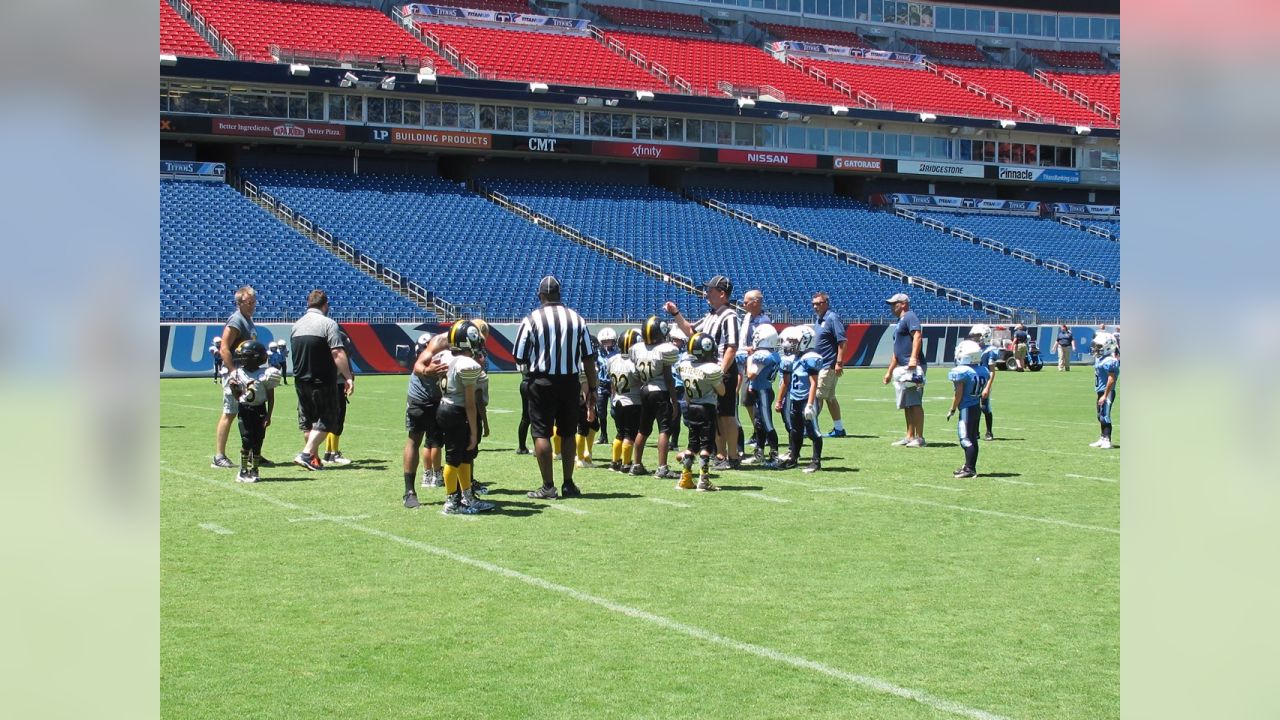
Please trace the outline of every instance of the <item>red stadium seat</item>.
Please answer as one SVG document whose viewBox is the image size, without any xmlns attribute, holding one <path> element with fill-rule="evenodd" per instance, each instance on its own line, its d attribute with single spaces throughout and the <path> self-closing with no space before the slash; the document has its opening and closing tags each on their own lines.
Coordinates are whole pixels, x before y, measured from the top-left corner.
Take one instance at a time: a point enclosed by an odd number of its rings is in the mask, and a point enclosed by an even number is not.
<svg viewBox="0 0 1280 720">
<path fill-rule="evenodd" d="M 1084 74 L 1046 71 L 1046 75 L 1053 80 L 1060 81 L 1070 90 L 1082 93 L 1092 102 L 1100 103 L 1116 116 L 1120 115 L 1120 74 Z"/>
<path fill-rule="evenodd" d="M 802 27 L 779 24 L 752 21 L 752 25 L 779 39 L 798 41 L 857 48 L 871 48 L 870 44 L 856 32 L 830 29 Z"/>
<path fill-rule="evenodd" d="M 694 14 L 668 12 L 583 3 L 583 6 L 610 21 L 622 25 L 660 30 L 669 30 L 705 34 L 713 34 L 714 30 L 701 16 Z"/>
<path fill-rule="evenodd" d="M 160 52 L 187 57 L 218 58 L 219 56 L 199 34 L 179 16 L 176 11 L 164 0 L 160 0 Z"/>
<path fill-rule="evenodd" d="M 959 43 L 904 38 L 905 41 L 918 48 L 925 54 L 933 58 L 952 61 L 965 62 L 987 63 L 991 60 L 975 44 Z"/>
<path fill-rule="evenodd" d="M 917 69 L 825 60 L 816 60 L 805 58 L 805 66 L 820 69 L 830 77 L 848 83 L 857 92 L 862 92 L 874 99 L 876 108 L 915 112 L 927 111 L 939 114 L 998 119 L 1013 119 L 1017 114 L 965 89 L 924 68 Z"/>
<path fill-rule="evenodd" d="M 304 51 L 335 53 L 356 53 L 368 56 L 386 56 L 390 63 L 402 55 L 410 58 L 431 60 L 438 75 L 461 75 L 458 71 L 386 15 L 371 7 L 309 3 L 289 0 L 191 0 L 192 6 L 235 48 L 241 59 L 264 62 L 274 62 L 269 50 L 270 45 Z"/>
<path fill-rule="evenodd" d="M 1032 48 L 1023 48 L 1023 52 L 1030 54 L 1048 65 L 1063 68 L 1089 70 L 1106 70 L 1106 65 L 1099 53 L 1083 51 L 1063 51 Z"/>
<path fill-rule="evenodd" d="M 1078 104 L 1042 84 L 1031 76 L 1018 70 L 997 68 L 941 67 L 960 76 L 967 82 L 975 83 L 987 91 L 1008 98 L 1018 109 L 1025 108 L 1041 116 L 1041 121 L 1067 125 L 1082 125 L 1094 127 L 1110 127 L 1116 124 L 1089 109 Z"/>
</svg>

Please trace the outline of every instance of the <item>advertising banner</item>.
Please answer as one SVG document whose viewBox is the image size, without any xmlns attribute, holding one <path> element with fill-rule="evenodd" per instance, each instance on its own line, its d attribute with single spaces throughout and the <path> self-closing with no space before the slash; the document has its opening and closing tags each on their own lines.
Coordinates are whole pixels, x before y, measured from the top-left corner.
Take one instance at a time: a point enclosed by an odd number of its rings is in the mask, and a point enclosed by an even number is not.
<svg viewBox="0 0 1280 720">
<path fill-rule="evenodd" d="M 699 148 L 643 143 L 611 142 L 592 142 L 591 151 L 592 155 L 598 155 L 646 160 L 663 160 L 696 161 L 700 156 Z"/>
<path fill-rule="evenodd" d="M 370 141 L 394 144 L 479 149 L 493 149 L 493 138 L 492 134 L 459 131 L 425 130 L 402 128 L 370 128 Z"/>
<path fill-rule="evenodd" d="M 937 208 L 957 209 L 963 211 L 990 211 L 1038 213 L 1040 206 L 1039 201 L 1024 201 L 966 198 L 896 193 L 889 196 L 895 205 L 906 207 Z"/>
<path fill-rule="evenodd" d="M 984 166 L 980 164 L 960 163 L 932 161 L 916 161 L 898 160 L 898 169 L 900 173 L 936 176 L 979 178 L 984 178 Z"/>
<path fill-rule="evenodd" d="M 264 120 L 233 118 L 212 118 L 212 134 L 251 137 L 271 137 L 284 139 L 341 141 L 346 139 L 346 127 L 341 125 L 273 120 Z"/>
<path fill-rule="evenodd" d="M 767 46 L 776 53 L 785 50 L 792 52 L 840 57 L 861 58 L 872 60 L 909 64 L 923 64 L 925 56 L 921 54 L 885 51 L 865 48 L 853 48 L 844 46 L 789 40 L 771 43 Z"/>
<path fill-rule="evenodd" d="M 550 17 L 542 15 L 440 6 L 425 4 L 409 4 L 402 7 L 402 14 L 416 21 L 421 21 L 436 18 L 462 19 L 489 22 L 585 31 L 588 25 L 588 21 L 581 19 Z"/>
<path fill-rule="evenodd" d="M 1013 180 L 1029 182 L 1079 184 L 1081 180 L 1081 173 L 1076 170 L 1052 168 L 1037 168 L 1000 166 L 998 170 L 998 178 L 1002 180 Z"/>
<path fill-rule="evenodd" d="M 804 168 L 817 168 L 817 156 L 812 154 L 805 154 L 778 152 L 739 150 L 717 150 L 717 161 L 726 164 Z"/>
<path fill-rule="evenodd" d="M 1055 212 L 1060 214 L 1077 215 L 1102 216 L 1119 216 L 1119 208 L 1116 206 L 1069 203 L 1055 203 L 1053 207 Z"/>
<path fill-rule="evenodd" d="M 353 351 L 350 361 L 355 372 L 363 374 L 378 373 L 405 374 L 412 360 L 412 346 L 422 333 L 438 333 L 447 330 L 448 325 L 433 323 L 387 324 L 355 322 L 340 324 L 352 341 Z M 160 325 L 161 358 L 159 370 L 162 377 L 213 377 L 213 360 L 209 350 L 214 338 L 221 335 L 224 325 L 220 323 L 175 323 Z M 892 354 L 894 324 L 849 323 L 846 328 L 846 346 L 844 364 L 849 367 L 887 367 Z M 922 356 L 928 364 L 936 367 L 954 362 L 953 349 L 971 326 L 967 325 L 923 325 Z M 490 370 L 496 372 L 516 370 L 511 347 L 519 325 L 494 323 L 486 347 Z M 1046 364 L 1057 361 L 1056 325 L 1030 328 L 1039 345 Z M 277 339 L 289 340 L 291 324 L 257 324 L 257 339 L 265 344 Z M 1071 358 L 1076 361 L 1087 361 L 1089 345 L 1096 329 L 1086 326 L 1073 326 L 1077 350 Z M 219 394 L 211 392 L 209 401 L 215 409 L 222 402 Z M 593 323 L 590 327 L 593 335 L 608 325 Z M 886 398 L 892 398 L 892 390 L 886 389 Z M 293 358 L 289 357 L 290 374 Z"/>
<path fill-rule="evenodd" d="M 833 169 L 841 171 L 864 172 L 881 172 L 883 169 L 883 160 L 877 158 L 838 156 L 833 157 Z"/>
<path fill-rule="evenodd" d="M 225 167 L 224 163 L 186 161 L 171 161 L 161 160 L 160 165 L 160 173 L 162 177 L 170 177 L 221 182 L 225 180 Z"/>
</svg>

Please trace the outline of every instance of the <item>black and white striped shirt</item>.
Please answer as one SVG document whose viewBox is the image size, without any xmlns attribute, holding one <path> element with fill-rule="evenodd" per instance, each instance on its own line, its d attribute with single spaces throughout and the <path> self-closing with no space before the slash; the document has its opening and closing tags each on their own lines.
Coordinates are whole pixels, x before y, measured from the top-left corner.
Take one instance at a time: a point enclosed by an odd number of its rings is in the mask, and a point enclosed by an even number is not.
<svg viewBox="0 0 1280 720">
<path fill-rule="evenodd" d="M 513 350 L 514 359 L 519 363 L 527 364 L 530 373 L 547 375 L 576 376 L 583 367 L 583 360 L 588 357 L 596 357 L 588 325 L 577 313 L 561 304 L 549 304 L 532 311 L 519 325 Z"/>
<path fill-rule="evenodd" d="M 740 321 L 732 306 L 726 304 L 717 311 L 711 311 L 694 325 L 694 331 L 709 334 L 716 342 L 722 358 L 727 346 L 742 347 L 740 340 Z"/>
</svg>

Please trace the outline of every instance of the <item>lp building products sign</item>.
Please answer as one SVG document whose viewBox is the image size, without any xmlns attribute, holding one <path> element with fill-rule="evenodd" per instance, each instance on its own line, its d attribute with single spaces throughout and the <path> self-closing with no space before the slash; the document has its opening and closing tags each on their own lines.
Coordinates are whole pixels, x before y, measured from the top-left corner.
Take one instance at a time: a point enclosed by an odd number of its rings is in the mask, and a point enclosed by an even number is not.
<svg viewBox="0 0 1280 720">
<path fill-rule="evenodd" d="M 898 160 L 899 173 L 938 176 L 976 178 L 984 178 L 984 166 L 979 164 L 937 162 L 929 161 L 910 161 Z"/>
</svg>

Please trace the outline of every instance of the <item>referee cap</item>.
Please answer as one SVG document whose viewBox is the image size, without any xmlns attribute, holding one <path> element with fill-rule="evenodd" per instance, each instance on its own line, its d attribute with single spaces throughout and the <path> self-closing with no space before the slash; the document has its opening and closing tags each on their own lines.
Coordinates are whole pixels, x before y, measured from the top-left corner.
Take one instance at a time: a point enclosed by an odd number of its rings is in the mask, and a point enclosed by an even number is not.
<svg viewBox="0 0 1280 720">
<path fill-rule="evenodd" d="M 538 287 L 538 292 L 539 296 L 551 298 L 557 298 L 560 296 L 561 286 L 557 278 L 551 275 L 547 275 L 541 280 Z"/>
<path fill-rule="evenodd" d="M 733 288 L 733 284 L 726 276 L 720 275 L 716 275 L 706 282 L 705 287 L 711 289 L 719 289 L 731 295 Z"/>
</svg>

